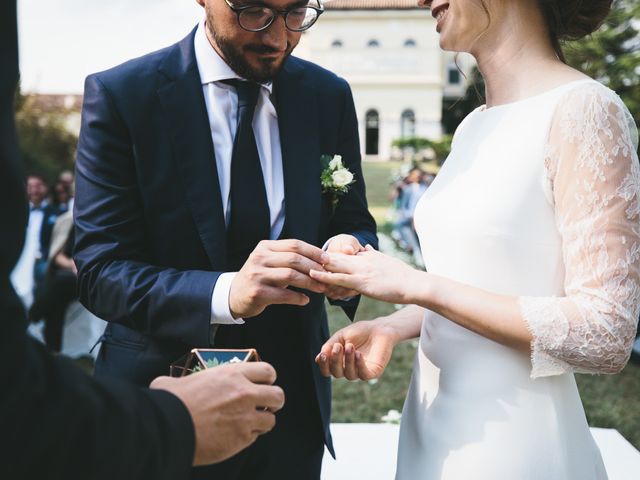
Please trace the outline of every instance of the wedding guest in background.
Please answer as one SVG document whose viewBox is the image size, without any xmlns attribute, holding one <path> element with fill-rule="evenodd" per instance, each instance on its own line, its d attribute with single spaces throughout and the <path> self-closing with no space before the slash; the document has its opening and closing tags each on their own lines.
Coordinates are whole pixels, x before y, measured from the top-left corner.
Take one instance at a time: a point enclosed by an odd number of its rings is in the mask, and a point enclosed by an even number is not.
<svg viewBox="0 0 640 480">
<path fill-rule="evenodd" d="M 44 320 L 44 337 L 46 345 L 51 351 L 60 352 L 62 347 L 62 335 L 66 310 L 71 302 L 77 298 L 77 270 L 71 255 L 74 241 L 72 211 L 68 211 L 57 218 L 52 234 L 48 266 L 43 284 L 29 312 L 30 321 Z"/>
<path fill-rule="evenodd" d="M 66 212 L 69 208 L 69 204 L 72 198 L 72 185 L 66 182 L 59 179 L 54 184 L 51 190 L 52 191 L 51 198 L 51 204 L 57 209 L 59 214 Z"/>
<path fill-rule="evenodd" d="M 418 237 L 415 230 L 414 221 L 414 213 L 418 201 L 426 190 L 427 186 L 423 181 L 424 173 L 420 168 L 414 167 L 410 171 L 405 180 L 399 196 L 398 207 L 398 214 L 399 218 L 397 224 L 403 241 L 407 246 L 408 250 L 413 256 L 415 264 L 419 267 L 424 266 Z"/>
<path fill-rule="evenodd" d="M 254 442 L 257 436 L 270 430 L 275 422 L 274 412 L 283 406 L 283 392 L 273 385 L 276 371 L 265 363 L 227 365 L 182 378 L 158 378 L 146 389 L 90 378 L 69 361 L 49 354 L 44 347 L 27 336 L 24 309 L 11 284 L 9 276 L 23 248 L 28 216 L 28 208 L 14 122 L 14 102 L 18 73 L 16 1 L 11 0 L 0 3 L 0 123 L 0 319 L 2 330 L 0 337 L 0 439 L 0 479 L 139 479 L 176 480 L 189 478 L 191 466 L 222 461 Z"/>
<path fill-rule="evenodd" d="M 43 225 L 53 217 L 55 223 L 53 212 L 48 205 L 48 189 L 44 177 L 37 173 L 30 173 L 27 177 L 27 196 L 29 207 L 29 213 L 25 244 L 19 260 L 12 274 L 12 281 L 24 305 L 28 307 L 33 303 L 34 295 L 43 278 L 46 267 L 46 258 L 43 262 L 43 249 L 48 248 L 48 236 L 43 237 Z"/>
<path fill-rule="evenodd" d="M 71 194 L 72 197 L 73 195 L 74 181 L 74 175 L 72 171 L 68 170 L 63 170 L 59 175 L 57 180 L 63 183 L 69 187 Z"/>
</svg>

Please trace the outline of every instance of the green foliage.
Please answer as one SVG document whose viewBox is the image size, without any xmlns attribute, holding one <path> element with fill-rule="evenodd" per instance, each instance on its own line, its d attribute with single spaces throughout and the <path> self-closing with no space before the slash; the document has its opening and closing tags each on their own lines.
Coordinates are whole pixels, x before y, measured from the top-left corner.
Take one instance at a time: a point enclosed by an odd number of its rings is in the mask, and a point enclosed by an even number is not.
<svg viewBox="0 0 640 480">
<path fill-rule="evenodd" d="M 640 124 L 640 0 L 616 0 L 611 13 L 601 28 L 590 37 L 574 42 L 568 42 L 563 45 L 563 50 L 568 64 L 606 85 L 617 93 L 629 109 L 634 118 L 636 124 Z"/>
<path fill-rule="evenodd" d="M 393 140 L 392 146 L 402 149 L 411 149 L 415 155 L 417 153 L 423 150 L 431 149 L 435 156 L 437 162 L 440 166 L 449 154 L 451 149 L 452 135 L 443 135 L 442 140 L 432 140 L 422 137 L 409 137 Z"/>
<path fill-rule="evenodd" d="M 485 103 L 485 85 L 484 80 L 477 67 L 474 67 L 469 75 L 468 82 L 468 86 L 463 97 L 459 99 L 443 99 L 442 108 L 442 125 L 445 132 L 452 135 L 465 117 L 475 109 Z"/>
<path fill-rule="evenodd" d="M 58 112 L 46 111 L 37 105 L 34 95 L 23 95 L 18 93 L 16 100 L 16 125 L 21 151 L 27 172 L 37 172 L 43 174 L 48 182 L 53 181 L 62 170 L 73 169 L 77 137 L 68 130 L 65 125 L 65 112 Z"/>
</svg>

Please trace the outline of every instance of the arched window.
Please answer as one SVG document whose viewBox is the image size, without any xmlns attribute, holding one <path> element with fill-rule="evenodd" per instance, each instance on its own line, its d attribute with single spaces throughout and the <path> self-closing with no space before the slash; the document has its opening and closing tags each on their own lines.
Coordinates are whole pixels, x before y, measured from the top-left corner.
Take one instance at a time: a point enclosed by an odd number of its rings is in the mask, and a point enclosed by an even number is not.
<svg viewBox="0 0 640 480">
<path fill-rule="evenodd" d="M 406 39 L 404 43 L 404 47 L 410 47 L 408 48 L 416 47 L 416 43 L 415 40 L 411 39 Z"/>
<path fill-rule="evenodd" d="M 333 41 L 331 45 L 332 48 L 340 48 L 343 46 L 343 42 L 341 40 L 337 39 Z"/>
<path fill-rule="evenodd" d="M 411 109 L 407 109 L 402 112 L 401 117 L 401 138 L 409 138 L 415 136 L 415 112 Z"/>
<path fill-rule="evenodd" d="M 368 155 L 377 155 L 379 146 L 379 116 L 378 111 L 374 109 L 371 109 L 366 112 L 365 125 L 366 130 L 365 135 L 365 153 Z"/>
<path fill-rule="evenodd" d="M 373 48 L 378 48 L 380 45 L 379 41 L 375 39 L 371 39 L 367 44 L 368 47 Z"/>
</svg>

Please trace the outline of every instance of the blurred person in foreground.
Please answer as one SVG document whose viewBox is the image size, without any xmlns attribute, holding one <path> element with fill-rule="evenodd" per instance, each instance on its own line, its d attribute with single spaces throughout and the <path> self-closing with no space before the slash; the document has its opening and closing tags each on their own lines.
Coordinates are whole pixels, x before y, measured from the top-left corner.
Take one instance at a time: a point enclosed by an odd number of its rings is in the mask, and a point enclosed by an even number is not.
<svg viewBox="0 0 640 480">
<path fill-rule="evenodd" d="M 283 406 L 283 391 L 271 385 L 275 379 L 275 371 L 269 365 L 262 363 L 223 366 L 179 379 L 163 377 L 152 382 L 151 389 L 134 388 L 117 382 L 100 381 L 88 377 L 70 362 L 47 353 L 43 347 L 27 337 L 24 309 L 9 280 L 9 275 L 22 249 L 28 213 L 14 122 L 13 103 L 18 76 L 16 1 L 7 1 L 0 5 L 0 111 L 0 317 L 3 332 L 0 336 L 0 429 L 2 439 L 0 453 L 0 478 L 15 479 L 172 479 L 188 478 L 191 466 L 222 461 L 254 442 L 257 436 L 270 430 L 274 424 L 274 412 Z"/>
</svg>

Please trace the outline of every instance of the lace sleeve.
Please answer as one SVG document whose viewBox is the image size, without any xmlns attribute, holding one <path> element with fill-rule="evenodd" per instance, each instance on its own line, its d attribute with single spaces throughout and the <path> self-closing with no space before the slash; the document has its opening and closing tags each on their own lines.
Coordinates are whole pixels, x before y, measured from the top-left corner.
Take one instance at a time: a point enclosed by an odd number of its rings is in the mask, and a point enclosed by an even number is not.
<svg viewBox="0 0 640 480">
<path fill-rule="evenodd" d="M 519 299 L 522 315 L 532 334 L 532 377 L 555 375 L 570 371 L 586 373 L 615 373 L 621 370 L 629 359 L 640 310 L 640 170 L 636 150 L 638 143 L 637 130 L 630 114 L 615 93 L 594 82 L 570 91 L 557 107 L 550 131 L 545 161 L 546 169 L 551 188 L 557 226 L 562 239 L 562 250 L 565 269 L 564 297 L 523 297 Z"/>
</svg>

